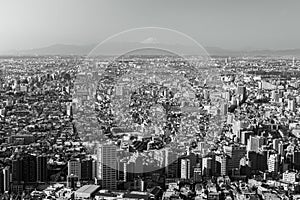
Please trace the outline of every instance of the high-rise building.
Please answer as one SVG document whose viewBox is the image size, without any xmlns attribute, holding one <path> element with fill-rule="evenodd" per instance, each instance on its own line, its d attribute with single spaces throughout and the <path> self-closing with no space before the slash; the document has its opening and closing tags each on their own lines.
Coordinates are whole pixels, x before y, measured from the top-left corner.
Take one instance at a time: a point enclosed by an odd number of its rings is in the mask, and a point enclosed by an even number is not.
<svg viewBox="0 0 300 200">
<path fill-rule="evenodd" d="M 282 141 L 280 141 L 278 145 L 278 151 L 279 155 L 284 156 L 284 145 Z"/>
<path fill-rule="evenodd" d="M 240 140 L 242 144 L 247 145 L 248 139 L 249 139 L 252 134 L 253 136 L 253 131 L 249 131 L 246 130 L 242 131 L 241 132 L 241 139 Z"/>
<path fill-rule="evenodd" d="M 47 178 L 48 171 L 47 166 L 47 156 L 43 155 L 37 157 L 37 181 L 40 182 L 47 182 L 48 179 Z"/>
<path fill-rule="evenodd" d="M 3 169 L 3 188 L 4 192 L 6 192 L 10 190 L 10 171 L 9 167 L 7 167 Z"/>
<path fill-rule="evenodd" d="M 3 194 L 4 192 L 4 173 L 0 173 L 0 193 Z"/>
<path fill-rule="evenodd" d="M 246 87 L 243 85 L 238 85 L 237 88 L 236 92 L 237 94 L 238 95 L 243 97 L 244 100 L 246 97 Z"/>
<path fill-rule="evenodd" d="M 16 159 L 12 161 L 12 182 L 17 183 L 21 183 L 23 180 L 23 171 L 22 160 L 20 159 Z"/>
<path fill-rule="evenodd" d="M 33 183 L 36 182 L 37 178 L 37 166 L 36 161 L 37 163 L 36 156 L 34 155 L 28 154 L 30 155 L 23 156 L 23 161 L 22 165 L 23 169 L 23 181 L 25 182 L 29 182 Z"/>
<path fill-rule="evenodd" d="M 178 174 L 178 154 L 172 151 L 168 150 L 166 150 L 165 159 L 165 163 L 166 177 L 169 178 L 176 178 Z"/>
<path fill-rule="evenodd" d="M 143 172 L 143 158 L 138 154 L 134 154 L 125 165 L 124 172 L 126 172 L 126 181 L 134 181 L 134 179 L 140 176 Z"/>
<path fill-rule="evenodd" d="M 73 115 L 72 104 L 70 103 L 68 103 L 66 107 L 66 112 L 67 116 L 72 116 Z"/>
<path fill-rule="evenodd" d="M 26 182 L 24 183 L 31 182 L 36 182 L 37 178 L 36 161 L 36 156 L 32 155 L 25 155 L 23 157 L 12 161 L 12 181 L 16 183 L 21 183 Z"/>
<path fill-rule="evenodd" d="M 267 152 L 265 151 L 253 152 L 255 151 L 251 151 L 247 153 L 247 157 L 250 163 L 251 169 L 253 171 L 263 171 L 267 170 Z"/>
<path fill-rule="evenodd" d="M 102 185 L 104 189 L 110 189 L 112 190 L 117 188 L 116 181 L 117 181 L 116 176 L 117 178 L 116 167 L 116 146 L 112 144 L 99 144 L 97 150 L 98 173 L 97 178 L 102 181 Z"/>
<path fill-rule="evenodd" d="M 213 165 L 212 167 L 213 163 L 212 165 L 213 159 L 210 157 L 203 157 L 202 160 L 202 175 L 205 176 L 212 176 L 212 169 Z"/>
<path fill-rule="evenodd" d="M 221 106 L 221 115 L 227 115 L 228 111 L 228 104 L 227 103 L 223 103 Z"/>
<path fill-rule="evenodd" d="M 292 62 L 292 67 L 295 67 L 295 57 L 293 57 Z"/>
<path fill-rule="evenodd" d="M 78 176 L 71 174 L 73 175 L 68 175 L 67 178 L 67 187 L 74 189 L 76 188 L 77 183 L 79 180 Z"/>
<path fill-rule="evenodd" d="M 296 109 L 296 104 L 294 99 L 289 99 L 288 102 L 288 110 L 293 111 L 297 110 Z"/>
<path fill-rule="evenodd" d="M 216 158 L 217 170 L 217 174 L 221 175 L 222 176 L 227 175 L 227 170 L 228 160 L 226 155 L 217 155 Z"/>
<path fill-rule="evenodd" d="M 296 181 L 297 174 L 294 172 L 289 172 L 287 171 L 283 173 L 283 181 L 289 183 L 295 183 Z"/>
<path fill-rule="evenodd" d="M 273 89 L 271 96 L 272 101 L 275 102 L 279 102 L 279 99 L 280 95 L 278 91 L 274 90 Z"/>
<path fill-rule="evenodd" d="M 6 72 L 5 67 L 1 67 L 3 68 L 0 68 L 0 89 L 4 88 L 3 87 L 4 82 L 5 84 L 5 76 Z"/>
<path fill-rule="evenodd" d="M 195 182 L 201 182 L 202 180 L 202 171 L 201 166 L 196 166 L 194 169 L 193 177 Z"/>
<path fill-rule="evenodd" d="M 274 139 L 272 142 L 273 149 L 277 151 L 278 153 L 279 147 L 279 139 Z"/>
<path fill-rule="evenodd" d="M 250 136 L 247 148 L 248 151 L 253 151 L 258 152 L 260 148 L 261 148 L 264 143 L 265 140 L 264 137 L 258 136 Z"/>
<path fill-rule="evenodd" d="M 81 180 L 83 180 L 88 181 L 93 179 L 93 159 L 85 159 L 81 161 Z"/>
<path fill-rule="evenodd" d="M 241 145 L 241 146 L 236 145 L 232 145 L 230 146 L 224 146 L 224 151 L 229 157 L 227 170 L 231 172 L 234 168 L 235 169 L 239 168 L 240 164 L 240 160 L 245 156 L 246 152 L 246 147 Z"/>
<path fill-rule="evenodd" d="M 227 92 L 224 92 L 223 96 L 226 100 L 231 101 L 231 95 L 230 91 L 225 91 Z"/>
<path fill-rule="evenodd" d="M 300 151 L 298 150 L 297 152 L 297 150 L 293 152 L 293 161 L 294 169 L 299 170 L 300 170 Z"/>
<path fill-rule="evenodd" d="M 279 169 L 279 158 L 277 154 L 273 154 L 269 156 L 268 161 L 268 171 L 270 172 L 277 173 Z"/>
<path fill-rule="evenodd" d="M 191 174 L 190 171 L 191 166 L 189 165 L 191 164 L 189 159 L 187 158 L 183 159 L 181 159 L 181 177 L 179 178 L 185 179 L 189 179 L 191 178 L 190 175 Z"/>
<path fill-rule="evenodd" d="M 79 159 L 73 159 L 69 161 L 68 162 L 68 176 L 74 175 L 78 177 L 80 181 L 81 177 L 81 163 Z"/>
</svg>

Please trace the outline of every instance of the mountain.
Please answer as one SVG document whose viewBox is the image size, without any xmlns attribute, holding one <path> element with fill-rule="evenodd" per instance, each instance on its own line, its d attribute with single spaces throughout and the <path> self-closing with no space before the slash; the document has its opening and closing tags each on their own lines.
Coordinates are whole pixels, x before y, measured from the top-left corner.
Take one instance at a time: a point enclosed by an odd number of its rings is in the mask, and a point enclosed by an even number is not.
<svg viewBox="0 0 300 200">
<path fill-rule="evenodd" d="M 91 51 L 93 49 L 94 45 L 74 45 L 60 44 L 56 44 L 54 45 L 53 45 L 41 48 L 37 48 L 25 50 L 14 50 L 12 51 L 4 52 L 4 55 L 84 55 Z"/>
<path fill-rule="evenodd" d="M 198 55 L 204 52 L 203 51 L 199 53 L 199 49 L 196 47 L 192 47 L 179 44 L 160 44 L 152 38 L 147 40 L 139 43 L 118 43 L 102 44 L 101 48 L 95 48 L 97 45 L 93 44 L 87 45 L 75 45 L 57 44 L 46 47 L 17 51 L 11 51 L 3 53 L 3 55 L 88 55 L 92 50 L 92 55 L 93 54 L 100 55 L 122 55 L 126 50 L 131 49 L 138 54 L 139 53 L 138 49 L 151 42 L 151 46 L 153 47 L 151 51 L 154 55 L 156 46 L 160 51 L 164 51 L 169 54 L 166 50 L 171 49 L 175 53 L 181 54 L 181 52 L 191 55 Z M 210 56 L 291 56 L 300 57 L 300 49 L 271 50 L 243 50 L 239 51 L 235 50 L 230 50 L 217 47 L 204 47 Z"/>
</svg>

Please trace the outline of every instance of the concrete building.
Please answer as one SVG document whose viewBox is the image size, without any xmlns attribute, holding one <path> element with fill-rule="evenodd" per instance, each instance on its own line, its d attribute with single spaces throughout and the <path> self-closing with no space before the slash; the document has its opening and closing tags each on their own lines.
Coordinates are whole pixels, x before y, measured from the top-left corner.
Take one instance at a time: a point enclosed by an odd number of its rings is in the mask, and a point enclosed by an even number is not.
<svg viewBox="0 0 300 200">
<path fill-rule="evenodd" d="M 85 200 L 90 199 L 94 199 L 96 193 L 100 190 L 100 186 L 96 185 L 85 185 L 79 188 L 79 189 L 75 191 L 74 196 L 75 200 L 80 200 L 84 199 Z"/>
<path fill-rule="evenodd" d="M 230 171 L 233 169 L 235 169 L 239 168 L 240 164 L 240 160 L 245 156 L 246 152 L 246 147 L 241 145 L 233 145 L 229 146 L 225 146 L 223 147 L 224 151 L 229 157 L 227 170 Z"/>
<path fill-rule="evenodd" d="M 187 159 L 182 159 L 181 162 L 181 174 L 180 178 L 185 179 L 190 179 L 190 173 L 191 175 L 190 170 L 190 160 L 186 158 Z"/>
<path fill-rule="evenodd" d="M 76 159 L 68 161 L 68 176 L 72 175 L 76 175 L 80 180 L 81 178 L 81 165 L 80 160 Z"/>
<path fill-rule="evenodd" d="M 279 156 L 277 154 L 273 154 L 269 156 L 268 161 L 268 171 L 273 173 L 277 173 L 279 169 Z"/>
<path fill-rule="evenodd" d="M 102 182 L 102 185 L 104 189 L 109 189 L 113 190 L 117 188 L 116 182 L 117 174 L 116 169 L 117 165 L 116 161 L 116 146 L 112 144 L 99 144 L 97 150 L 97 159 L 98 165 L 97 163 L 98 168 L 97 172 L 98 172 L 97 178 Z"/>
</svg>

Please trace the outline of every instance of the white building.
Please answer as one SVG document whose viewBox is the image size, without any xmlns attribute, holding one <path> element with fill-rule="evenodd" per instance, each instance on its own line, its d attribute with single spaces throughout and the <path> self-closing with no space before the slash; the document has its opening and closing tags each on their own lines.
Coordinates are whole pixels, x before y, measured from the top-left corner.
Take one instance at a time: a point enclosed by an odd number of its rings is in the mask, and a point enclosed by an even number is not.
<svg viewBox="0 0 300 200">
<path fill-rule="evenodd" d="M 296 173 L 294 172 L 289 172 L 287 171 L 283 173 L 283 181 L 289 183 L 295 183 L 296 181 Z"/>
</svg>

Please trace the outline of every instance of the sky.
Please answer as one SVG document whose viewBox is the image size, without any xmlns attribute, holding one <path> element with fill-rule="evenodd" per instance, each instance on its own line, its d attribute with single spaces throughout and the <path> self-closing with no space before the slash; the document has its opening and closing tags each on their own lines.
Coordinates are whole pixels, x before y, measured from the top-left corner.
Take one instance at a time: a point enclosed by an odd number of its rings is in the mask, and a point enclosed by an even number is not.
<svg viewBox="0 0 300 200">
<path fill-rule="evenodd" d="M 43 47 L 56 44 L 90 44 L 99 43 L 114 34 L 128 29 L 153 26 L 173 29 L 184 33 L 195 39 L 203 46 L 216 47 L 235 50 L 242 49 L 281 49 L 300 48 L 300 27 L 298 23 L 300 16 L 300 0 L 294 0 L 209 0 L 0 0 L 0 52 L 12 50 L 19 50 Z"/>
</svg>

